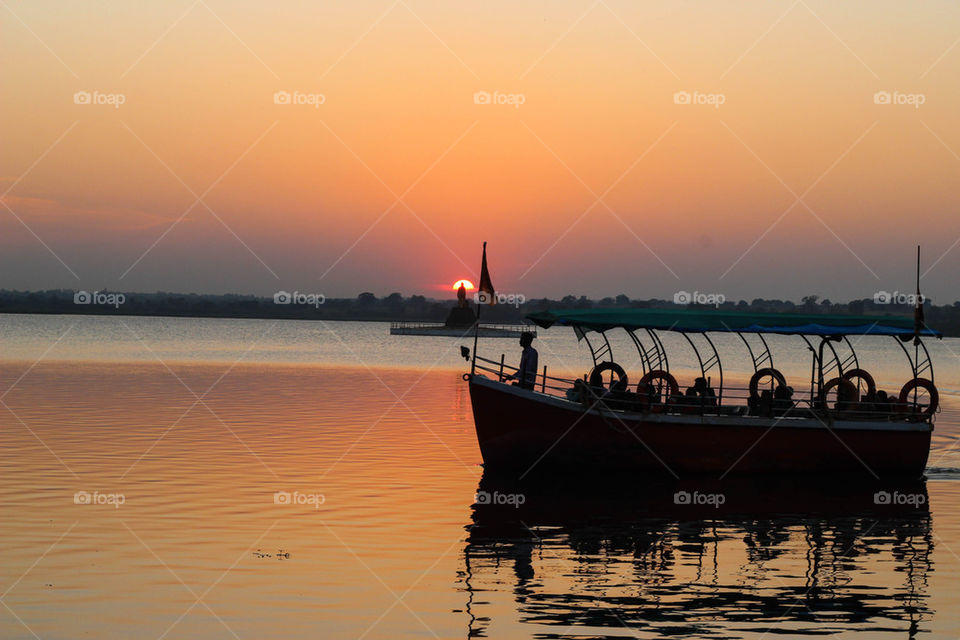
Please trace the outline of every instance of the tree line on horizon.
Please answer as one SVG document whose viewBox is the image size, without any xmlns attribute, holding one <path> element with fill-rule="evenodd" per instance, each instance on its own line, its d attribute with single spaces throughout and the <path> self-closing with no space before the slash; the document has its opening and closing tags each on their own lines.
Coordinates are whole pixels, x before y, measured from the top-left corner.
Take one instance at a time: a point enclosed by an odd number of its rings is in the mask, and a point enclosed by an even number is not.
<svg viewBox="0 0 960 640">
<path fill-rule="evenodd" d="M 364 292 L 353 298 L 327 298 L 309 303 L 293 300 L 278 302 L 276 297 L 236 294 L 210 294 L 99 292 L 99 298 L 86 302 L 77 302 L 78 293 L 72 290 L 54 289 L 42 291 L 0 290 L 0 313 L 75 314 L 278 319 L 443 322 L 456 302 L 452 299 L 439 300 L 420 295 L 404 296 L 397 291 L 381 298 L 370 292 Z M 756 298 L 750 301 L 727 301 L 717 304 L 681 304 L 672 300 L 631 298 L 625 294 L 599 299 L 570 295 L 557 299 L 541 298 L 526 300 L 521 304 L 497 304 L 483 308 L 481 321 L 493 323 L 521 323 L 525 314 L 559 308 L 661 308 L 666 309 L 697 308 L 747 312 L 804 313 L 823 313 L 847 315 L 891 315 L 910 316 L 914 310 L 910 305 L 878 302 L 872 298 L 836 302 L 813 295 L 803 297 L 799 303 L 788 300 Z M 935 305 L 928 299 L 924 304 L 925 321 L 930 326 L 950 336 L 960 336 L 960 301 L 945 305 Z M 116 294 L 122 294 L 122 303 L 118 304 Z"/>
</svg>

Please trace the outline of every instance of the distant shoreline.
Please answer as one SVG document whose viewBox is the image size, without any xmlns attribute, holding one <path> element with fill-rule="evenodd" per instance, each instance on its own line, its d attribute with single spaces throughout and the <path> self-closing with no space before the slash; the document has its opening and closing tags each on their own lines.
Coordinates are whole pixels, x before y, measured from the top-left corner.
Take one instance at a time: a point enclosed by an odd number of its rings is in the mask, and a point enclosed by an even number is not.
<svg viewBox="0 0 960 640">
<path fill-rule="evenodd" d="M 363 293 L 355 298 L 308 297 L 297 293 L 267 297 L 233 294 L 219 295 L 166 293 L 78 292 L 70 290 L 25 291 L 0 290 L 0 314 L 13 315 L 31 314 L 140 317 L 373 322 L 444 322 L 456 300 L 436 300 L 417 295 L 405 297 L 398 293 L 379 298 L 371 293 Z M 885 304 L 872 299 L 835 303 L 807 295 L 800 304 L 789 301 L 760 299 L 704 305 L 691 305 L 656 299 L 639 300 L 620 295 L 599 300 L 570 296 L 555 300 L 545 298 L 527 299 L 517 304 L 499 304 L 483 308 L 481 321 L 486 324 L 519 324 L 530 313 L 561 308 L 659 308 L 668 309 L 699 308 L 741 312 L 806 313 L 871 316 L 880 319 L 891 316 L 912 317 L 913 308 L 905 304 Z M 937 306 L 928 301 L 924 305 L 925 322 L 948 337 L 960 337 L 960 303 Z"/>
<path fill-rule="evenodd" d="M 133 313 L 122 311 L 97 312 L 90 310 L 66 311 L 20 311 L 0 310 L 0 316 L 37 315 L 46 315 L 102 317 L 142 317 L 203 319 L 272 320 L 323 321 L 366 322 L 380 322 L 389 324 L 400 320 L 377 318 L 335 318 L 315 316 L 308 317 L 269 315 L 220 315 L 212 314 L 208 315 L 192 314 L 160 313 Z"/>
</svg>

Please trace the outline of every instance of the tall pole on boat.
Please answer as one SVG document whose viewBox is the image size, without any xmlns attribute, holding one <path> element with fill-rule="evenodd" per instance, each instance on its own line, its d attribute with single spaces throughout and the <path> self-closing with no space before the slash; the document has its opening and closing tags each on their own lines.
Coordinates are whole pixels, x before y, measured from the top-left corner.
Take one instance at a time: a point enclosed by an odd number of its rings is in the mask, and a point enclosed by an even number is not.
<svg viewBox="0 0 960 640">
<path fill-rule="evenodd" d="M 914 362 L 914 368 L 916 371 L 919 355 L 920 333 L 922 329 L 922 308 L 923 302 L 920 291 L 920 252 L 921 248 L 918 243 L 917 251 L 916 288 L 916 295 L 914 315 L 915 334 L 913 342 L 915 351 Z M 917 404 L 918 389 L 914 388 L 914 410 Z"/>
<path fill-rule="evenodd" d="M 920 291 L 920 266 L 921 262 L 920 255 L 920 245 L 917 245 L 917 252 L 916 287 L 915 312 L 915 332 L 914 341 L 915 351 L 918 352 L 920 333 L 924 324 L 922 311 L 923 305 L 922 295 Z M 919 354 L 915 353 L 915 357 Z"/>
<path fill-rule="evenodd" d="M 921 247 L 919 244 L 917 247 L 917 261 L 916 280 L 916 284 L 917 292 L 919 295 L 920 289 L 920 261 L 921 263 L 920 256 Z"/>
</svg>

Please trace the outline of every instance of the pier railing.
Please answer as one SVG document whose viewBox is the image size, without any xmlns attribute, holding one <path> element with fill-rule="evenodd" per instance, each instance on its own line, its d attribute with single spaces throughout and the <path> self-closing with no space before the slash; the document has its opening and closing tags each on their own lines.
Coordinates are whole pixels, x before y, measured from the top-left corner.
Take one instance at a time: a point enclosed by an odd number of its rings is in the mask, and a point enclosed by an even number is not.
<svg viewBox="0 0 960 640">
<path fill-rule="evenodd" d="M 465 332 L 473 331 L 473 327 L 448 327 L 442 322 L 404 321 L 393 321 L 389 324 L 391 329 L 435 329 L 448 328 L 461 329 Z M 520 324 L 498 324 L 486 323 L 480 322 L 480 330 L 494 330 L 519 332 L 526 331 L 536 334 L 536 328 L 534 325 Z"/>
</svg>

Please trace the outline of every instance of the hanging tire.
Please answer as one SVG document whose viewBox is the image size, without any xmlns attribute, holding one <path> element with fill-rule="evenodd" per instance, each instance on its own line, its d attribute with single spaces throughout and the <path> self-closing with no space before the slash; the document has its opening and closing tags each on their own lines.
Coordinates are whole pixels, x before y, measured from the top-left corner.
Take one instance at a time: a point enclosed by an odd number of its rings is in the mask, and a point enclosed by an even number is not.
<svg viewBox="0 0 960 640">
<path fill-rule="evenodd" d="M 939 393 L 936 387 L 931 380 L 924 378 L 916 377 L 905 384 L 901 390 L 899 397 L 899 405 L 902 407 L 910 406 L 908 400 L 910 393 L 917 388 L 926 389 L 930 396 L 930 404 L 919 414 L 926 417 L 930 417 L 935 413 L 939 406 Z"/>
<path fill-rule="evenodd" d="M 848 371 L 844 372 L 842 377 L 847 380 L 851 380 L 856 378 L 864 381 L 867 386 L 867 393 L 873 396 L 876 392 L 876 385 L 874 379 L 870 373 L 863 369 L 856 368 Z M 857 389 L 859 389 L 859 385 L 857 385 Z"/>
<path fill-rule="evenodd" d="M 779 370 L 769 367 L 757 370 L 750 379 L 749 384 L 749 391 L 751 396 L 759 396 L 759 383 L 762 378 L 767 377 L 773 377 L 779 385 L 787 386 L 786 380 L 783 374 Z"/>
<path fill-rule="evenodd" d="M 845 378 L 839 377 L 834 377 L 823 385 L 818 395 L 817 404 L 818 408 L 825 412 L 831 412 L 842 411 L 846 409 L 831 410 L 827 403 L 827 395 L 834 387 L 838 387 L 838 403 L 843 402 L 847 402 L 851 405 L 848 409 L 853 407 L 857 402 L 853 399 L 857 394 L 857 389 L 853 382 Z M 845 391 L 849 399 L 840 400 Z"/>
<path fill-rule="evenodd" d="M 617 375 L 617 382 L 611 381 L 610 390 L 626 390 L 628 383 L 628 376 L 622 366 L 612 361 L 607 361 L 599 364 L 594 367 L 589 376 L 589 384 L 594 387 L 603 387 L 603 373 L 610 371 Z"/>
<path fill-rule="evenodd" d="M 645 388 L 654 380 L 662 380 L 667 384 L 669 391 L 668 397 L 679 395 L 679 386 L 675 377 L 667 371 L 658 369 L 652 370 L 643 375 L 638 384 L 637 392 L 641 394 L 645 394 Z"/>
</svg>

